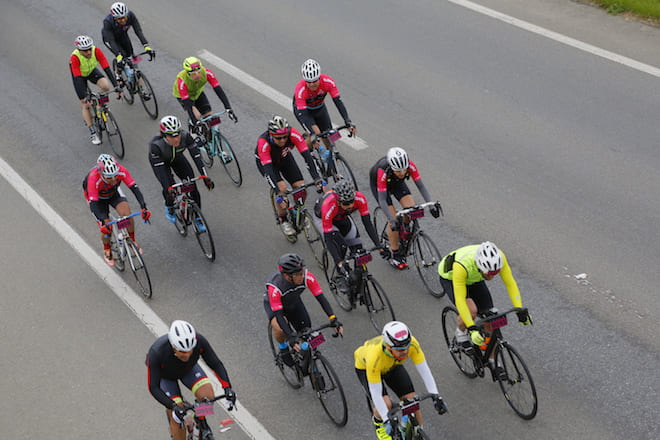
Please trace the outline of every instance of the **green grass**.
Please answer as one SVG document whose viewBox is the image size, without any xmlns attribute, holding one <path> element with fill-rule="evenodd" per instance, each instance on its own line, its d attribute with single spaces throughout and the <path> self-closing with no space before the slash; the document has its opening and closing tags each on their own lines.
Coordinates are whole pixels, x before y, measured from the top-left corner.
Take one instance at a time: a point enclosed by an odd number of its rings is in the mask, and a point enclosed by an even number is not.
<svg viewBox="0 0 660 440">
<path fill-rule="evenodd" d="M 640 18 L 652 20 L 660 20 L 660 0 L 590 0 L 604 9 L 609 13 L 615 15 L 628 12 L 640 17 Z"/>
</svg>

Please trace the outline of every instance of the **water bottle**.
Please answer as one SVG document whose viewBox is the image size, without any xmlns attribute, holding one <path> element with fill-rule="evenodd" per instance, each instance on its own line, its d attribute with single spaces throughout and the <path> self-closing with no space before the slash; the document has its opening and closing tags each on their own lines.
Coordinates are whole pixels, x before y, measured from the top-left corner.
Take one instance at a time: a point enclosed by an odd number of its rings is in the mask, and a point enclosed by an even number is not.
<svg viewBox="0 0 660 440">
<path fill-rule="evenodd" d="M 305 340 L 300 346 L 300 347 L 302 351 L 302 368 L 303 372 L 307 372 L 309 367 L 309 363 L 311 359 L 311 350 L 309 344 Z"/>
<path fill-rule="evenodd" d="M 117 242 L 118 250 L 121 256 L 123 257 L 125 254 L 125 249 L 123 236 L 119 235 L 118 234 Z"/>
<path fill-rule="evenodd" d="M 400 238 L 405 241 L 410 239 L 411 233 L 411 232 L 408 226 L 404 223 L 402 223 L 400 229 Z"/>
<path fill-rule="evenodd" d="M 133 71 L 131 67 L 130 67 L 127 62 L 124 67 L 125 72 L 128 79 L 128 81 L 133 81 Z"/>
<path fill-rule="evenodd" d="M 327 168 L 328 166 L 329 168 L 329 162 L 331 154 L 330 150 L 327 149 L 324 145 L 320 145 L 319 148 L 319 155 L 321 159 L 325 162 Z"/>
</svg>

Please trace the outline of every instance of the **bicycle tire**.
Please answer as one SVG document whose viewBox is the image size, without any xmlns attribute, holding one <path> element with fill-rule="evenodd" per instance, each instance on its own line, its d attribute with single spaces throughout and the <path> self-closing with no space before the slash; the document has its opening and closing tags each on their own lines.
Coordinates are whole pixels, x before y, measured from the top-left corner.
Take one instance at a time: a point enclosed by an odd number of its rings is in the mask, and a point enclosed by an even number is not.
<svg viewBox="0 0 660 440">
<path fill-rule="evenodd" d="M 111 145 L 112 149 L 117 157 L 121 159 L 124 157 L 125 151 L 124 143 L 122 135 L 118 125 L 114 116 L 110 110 L 105 110 L 106 119 L 105 128 L 107 135 L 108 141 Z M 112 138 L 116 136 L 117 138 L 114 142 Z"/>
<path fill-rule="evenodd" d="M 294 389 L 298 389 L 302 387 L 303 383 L 303 376 L 297 365 L 290 367 L 284 364 L 279 353 L 279 347 L 276 343 L 273 336 L 271 323 L 269 321 L 268 326 L 268 337 L 275 364 L 287 383 Z"/>
<path fill-rule="evenodd" d="M 216 254 L 214 243 L 208 224 L 205 219 L 200 208 L 194 203 L 188 202 L 191 203 L 189 213 L 193 216 L 190 220 L 198 242 L 204 254 L 208 260 L 212 262 L 215 260 Z M 199 219 L 205 230 L 200 230 L 197 223 L 197 219 Z"/>
<path fill-rule="evenodd" d="M 329 258 L 327 249 L 324 249 L 324 261 L 328 262 L 325 267 L 324 273 L 329 286 L 330 290 L 338 305 L 345 311 L 350 312 L 355 308 L 354 303 L 351 302 L 349 294 L 342 293 L 338 288 L 334 280 L 336 272 L 336 267 L 333 263 L 332 268 L 330 270 Z"/>
<path fill-rule="evenodd" d="M 440 278 L 438 272 L 438 265 L 441 259 L 441 255 L 432 239 L 424 231 L 419 231 L 415 239 L 412 244 L 412 249 L 413 257 L 417 271 L 428 293 L 437 298 L 442 298 L 445 294 L 444 289 L 440 282 Z"/>
<path fill-rule="evenodd" d="M 464 375 L 470 378 L 474 378 L 477 377 L 477 373 L 472 355 L 466 353 L 464 349 L 457 344 L 456 339 L 455 332 L 457 325 L 458 312 L 453 306 L 446 306 L 442 312 L 442 325 L 444 337 L 449 353 L 459 369 Z"/>
<path fill-rule="evenodd" d="M 187 227 L 188 225 L 186 220 L 189 216 L 189 213 L 183 211 L 188 209 L 187 206 L 182 210 L 179 202 L 175 208 L 175 212 L 176 222 L 174 223 L 175 227 L 181 236 L 186 237 L 188 232 Z"/>
<path fill-rule="evenodd" d="M 152 297 L 152 286 L 149 274 L 146 266 L 137 246 L 133 240 L 129 238 L 126 238 L 127 256 L 130 266 L 143 296 L 148 299 Z"/>
<path fill-rule="evenodd" d="M 153 121 L 158 117 L 158 105 L 155 93 L 149 81 L 144 73 L 136 70 L 136 91 L 139 97 L 146 112 Z M 151 96 L 149 100 L 145 100 L 143 93 L 147 93 Z M 142 85 L 140 85 L 139 79 L 142 79 Z"/>
<path fill-rule="evenodd" d="M 123 88 L 124 100 L 128 105 L 132 105 L 134 102 L 133 88 L 130 85 L 130 83 L 124 69 L 118 69 L 117 62 L 115 58 L 113 61 L 113 72 L 120 77 L 125 87 Z"/>
<path fill-rule="evenodd" d="M 302 222 L 301 228 L 305 236 L 307 242 L 317 263 L 321 269 L 325 269 L 327 262 L 327 255 L 325 252 L 325 245 L 322 234 L 317 230 L 313 217 L 309 211 L 305 210 L 304 216 Z"/>
<path fill-rule="evenodd" d="M 212 144 L 206 143 L 199 148 L 202 161 L 207 168 L 212 168 L 214 163 L 214 155 L 213 148 Z"/>
<path fill-rule="evenodd" d="M 506 372 L 506 381 L 497 378 L 499 385 L 504 396 L 511 407 L 518 416 L 525 420 L 531 420 L 536 416 L 538 408 L 538 403 L 536 389 L 531 375 L 524 361 L 517 351 L 505 341 L 499 348 L 496 354 L 496 359 L 497 365 L 501 365 Z"/>
<path fill-rule="evenodd" d="M 335 157 L 334 161 L 335 169 L 334 179 L 336 183 L 340 178 L 349 178 L 353 183 L 355 190 L 359 190 L 358 189 L 357 181 L 351 168 L 348 163 L 339 152 L 335 152 Z"/>
<path fill-rule="evenodd" d="M 242 185 L 242 174 L 240 165 L 232 147 L 227 139 L 219 130 L 214 130 L 214 142 L 218 142 L 215 146 L 216 150 L 226 172 L 234 184 L 239 187 Z"/>
<path fill-rule="evenodd" d="M 279 220 L 279 213 L 277 209 L 276 196 L 277 198 L 275 189 L 271 188 L 270 191 L 270 196 L 271 204 L 278 226 L 278 227 L 286 239 L 291 243 L 295 243 L 297 240 L 297 234 L 289 235 L 285 233 L 281 223 Z"/>
<path fill-rule="evenodd" d="M 97 116 L 95 108 L 97 104 L 95 101 L 93 104 L 92 102 L 92 107 L 90 110 L 93 116 L 93 124 L 100 141 L 103 143 L 103 133 L 105 130 L 105 125 L 103 119 Z"/>
<path fill-rule="evenodd" d="M 322 354 L 317 352 L 312 362 L 312 366 L 313 372 L 320 372 L 323 379 L 323 383 L 319 383 L 317 375 L 313 373 L 310 377 L 313 387 L 324 410 L 332 422 L 339 427 L 346 426 L 348 415 L 348 411 L 346 399 L 343 388 L 338 376 L 330 363 Z"/>
<path fill-rule="evenodd" d="M 389 249 L 391 248 L 388 236 L 388 220 L 386 214 L 380 206 L 377 206 L 374 210 L 373 217 L 373 221 L 374 227 L 377 233 L 380 240 L 380 246 L 384 249 Z"/>
<path fill-rule="evenodd" d="M 421 426 L 418 426 L 416 430 L 414 432 L 412 436 L 412 440 L 430 440 L 429 434 L 428 436 Z"/>
<path fill-rule="evenodd" d="M 118 246 L 117 239 L 115 231 L 115 228 L 113 228 L 113 237 L 111 245 L 113 261 L 115 262 L 114 266 L 117 271 L 122 272 L 125 270 L 125 262 L 121 255 L 121 250 Z"/>
<path fill-rule="evenodd" d="M 364 284 L 364 290 L 365 302 L 371 323 L 378 332 L 382 331 L 384 325 L 389 322 L 396 320 L 394 311 L 388 298 L 384 290 L 378 281 L 370 274 L 369 274 Z"/>
</svg>

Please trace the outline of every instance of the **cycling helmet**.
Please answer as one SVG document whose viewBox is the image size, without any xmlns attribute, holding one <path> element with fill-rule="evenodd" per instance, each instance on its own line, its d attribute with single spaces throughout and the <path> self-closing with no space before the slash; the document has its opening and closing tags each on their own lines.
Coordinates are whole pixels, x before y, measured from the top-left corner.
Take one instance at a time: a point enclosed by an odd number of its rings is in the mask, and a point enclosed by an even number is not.
<svg viewBox="0 0 660 440">
<path fill-rule="evenodd" d="M 305 266 L 303 258 L 296 254 L 288 253 L 281 256 L 278 261 L 278 267 L 280 272 L 286 274 L 291 274 L 299 272 L 304 269 Z"/>
<path fill-rule="evenodd" d="M 409 165 L 409 161 L 408 156 L 404 149 L 399 147 L 393 147 L 388 150 L 387 156 L 387 160 L 390 167 L 393 171 L 403 171 L 408 169 Z"/>
<path fill-rule="evenodd" d="M 75 42 L 74 40 L 75 45 L 78 50 L 86 50 L 91 49 L 94 43 L 91 37 L 83 35 L 79 35 L 81 36 L 76 37 Z"/>
<path fill-rule="evenodd" d="M 114 158 L 107 154 L 101 154 L 97 160 L 97 168 L 103 177 L 108 178 L 114 177 L 118 174 L 119 170 L 118 166 Z"/>
<path fill-rule="evenodd" d="M 382 335 L 384 342 L 394 348 L 406 348 L 409 346 L 412 337 L 409 328 L 403 323 L 399 321 L 391 321 L 383 327 Z"/>
<path fill-rule="evenodd" d="M 182 320 L 175 320 L 171 325 L 168 335 L 169 342 L 176 350 L 184 352 L 190 352 L 197 345 L 197 338 L 195 330 L 191 324 Z"/>
<path fill-rule="evenodd" d="M 301 71 L 303 79 L 307 82 L 312 82 L 316 81 L 320 78 L 321 72 L 321 68 L 318 62 L 312 59 L 308 59 L 303 63 L 301 67 Z"/>
<path fill-rule="evenodd" d="M 340 179 L 336 184 L 334 188 L 334 192 L 337 193 L 340 202 L 352 202 L 355 198 L 355 188 L 353 184 L 350 180 L 344 179 Z"/>
<path fill-rule="evenodd" d="M 272 134 L 281 135 L 285 134 L 289 134 L 290 128 L 288 121 L 284 118 L 280 116 L 274 115 L 270 120 L 268 124 L 268 131 Z"/>
<path fill-rule="evenodd" d="M 160 132 L 167 135 L 178 136 L 182 128 L 182 126 L 179 120 L 176 116 L 169 115 L 162 118 L 160 122 Z"/>
<path fill-rule="evenodd" d="M 195 57 L 189 57 L 185 59 L 183 63 L 183 67 L 186 71 L 191 72 L 199 70 L 203 67 L 201 62 L 202 61 Z"/>
<path fill-rule="evenodd" d="M 127 16 L 129 11 L 127 7 L 124 3 L 120 2 L 116 2 L 114 3 L 113 3 L 110 9 L 111 14 L 114 19 L 122 18 Z"/>
<path fill-rule="evenodd" d="M 478 268 L 482 273 L 482 274 L 493 275 L 497 274 L 502 268 L 502 256 L 499 250 L 493 243 L 486 241 L 479 246 L 475 254 L 475 261 Z"/>
</svg>

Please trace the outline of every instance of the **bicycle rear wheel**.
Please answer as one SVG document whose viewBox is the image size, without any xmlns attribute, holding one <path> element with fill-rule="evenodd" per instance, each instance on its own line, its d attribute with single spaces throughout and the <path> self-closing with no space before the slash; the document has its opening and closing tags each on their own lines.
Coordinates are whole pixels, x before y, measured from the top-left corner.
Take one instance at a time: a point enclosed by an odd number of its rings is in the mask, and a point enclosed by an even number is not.
<svg viewBox="0 0 660 440">
<path fill-rule="evenodd" d="M 152 287 L 149 274 L 143 259 L 135 242 L 128 237 L 126 241 L 127 251 L 127 257 L 132 271 L 140 288 L 141 292 L 145 298 L 152 298 Z"/>
<path fill-rule="evenodd" d="M 214 242 L 208 225 L 200 209 L 195 203 L 191 205 L 190 213 L 192 216 L 191 222 L 198 242 L 204 254 L 209 261 L 214 261 L 216 256 Z"/>
<path fill-rule="evenodd" d="M 446 306 L 442 312 L 442 323 L 444 338 L 451 356 L 461 372 L 466 376 L 470 378 L 475 378 L 477 373 L 472 355 L 467 354 L 464 348 L 457 343 L 455 333 L 457 326 L 458 311 L 452 306 Z"/>
<path fill-rule="evenodd" d="M 335 152 L 335 182 L 342 177 L 351 181 L 353 184 L 356 190 L 358 190 L 357 182 L 351 168 L 348 163 L 339 152 Z"/>
<path fill-rule="evenodd" d="M 324 249 L 323 254 L 323 261 L 326 261 L 324 270 L 327 282 L 335 300 L 342 309 L 346 311 L 352 311 L 354 307 L 354 303 L 350 300 L 350 293 L 341 291 L 335 282 L 337 273 L 335 264 L 332 265 L 332 269 L 330 268 L 329 257 L 327 249 Z"/>
<path fill-rule="evenodd" d="M 303 376 L 297 365 L 290 367 L 283 363 L 280 353 L 279 346 L 273 336 L 271 323 L 269 321 L 268 326 L 268 337 L 275 364 L 288 384 L 293 388 L 296 389 L 300 388 L 303 384 Z"/>
<path fill-rule="evenodd" d="M 324 269 L 328 263 L 327 259 L 327 255 L 324 251 L 325 249 L 325 245 L 322 234 L 318 230 L 314 222 L 314 218 L 309 211 L 305 210 L 305 212 L 301 226 L 307 241 L 316 261 L 321 269 Z"/>
<path fill-rule="evenodd" d="M 125 151 L 123 138 L 120 130 L 116 120 L 110 110 L 105 110 L 105 116 L 106 120 L 105 123 L 108 140 L 116 156 L 120 159 L 124 157 Z"/>
<path fill-rule="evenodd" d="M 420 277 L 428 292 L 433 296 L 440 299 L 445 294 L 444 289 L 441 284 L 438 272 L 438 265 L 441 259 L 441 255 L 432 239 L 422 231 L 419 231 L 413 245 L 412 251 L 416 268 Z"/>
<path fill-rule="evenodd" d="M 325 411 L 329 418 L 338 426 L 344 426 L 347 422 L 348 410 L 345 395 L 340 381 L 335 371 L 329 362 L 322 354 L 317 352 L 313 362 L 311 379 L 313 388 Z"/>
<path fill-rule="evenodd" d="M 144 73 L 140 71 L 136 71 L 137 75 L 136 76 L 136 91 L 139 96 L 145 110 L 152 120 L 158 118 L 158 105 L 155 93 L 149 81 Z M 140 78 L 142 83 L 140 86 Z"/>
<path fill-rule="evenodd" d="M 538 406 L 536 390 L 532 377 L 525 363 L 516 350 L 505 341 L 496 354 L 496 362 L 503 367 L 506 373 L 506 381 L 498 377 L 498 382 L 504 396 L 511 407 L 517 415 L 526 420 L 530 420 L 534 418 L 537 412 Z"/>
<path fill-rule="evenodd" d="M 297 234 L 290 235 L 286 234 L 282 227 L 282 223 L 279 218 L 279 213 L 277 209 L 277 203 L 276 198 L 277 196 L 275 190 L 271 187 L 270 194 L 270 198 L 273 211 L 280 230 L 284 236 L 289 242 L 294 243 L 297 241 Z M 289 217 L 287 214 L 287 221 L 289 221 L 288 218 Z"/>
<path fill-rule="evenodd" d="M 219 130 L 215 130 L 214 140 L 216 151 L 219 153 L 219 157 L 227 173 L 234 184 L 240 187 L 242 183 L 242 174 L 238 160 L 230 144 L 226 138 Z"/>
<path fill-rule="evenodd" d="M 371 275 L 369 275 L 364 285 L 364 289 L 365 301 L 371 322 L 375 329 L 380 332 L 385 324 L 396 319 L 392 306 L 384 290 L 377 280 Z"/>
</svg>

